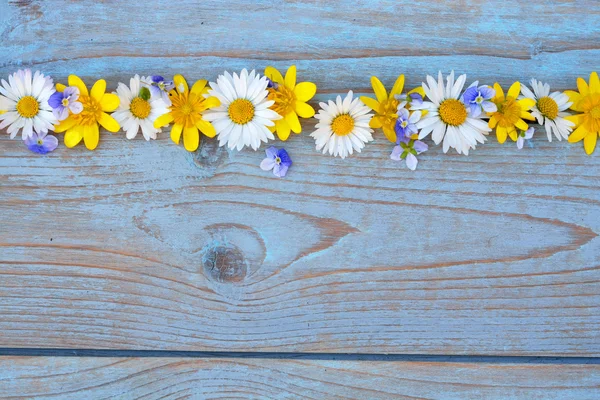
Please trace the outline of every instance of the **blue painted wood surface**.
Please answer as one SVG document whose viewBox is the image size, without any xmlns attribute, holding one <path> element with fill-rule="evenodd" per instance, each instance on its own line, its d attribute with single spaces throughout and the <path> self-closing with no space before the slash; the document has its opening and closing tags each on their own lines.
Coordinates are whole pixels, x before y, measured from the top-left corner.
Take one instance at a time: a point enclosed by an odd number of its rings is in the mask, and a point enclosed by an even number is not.
<svg viewBox="0 0 600 400">
<path fill-rule="evenodd" d="M 446 154 L 433 145 L 414 174 L 388 157 L 392 147 L 379 131 L 361 154 L 342 161 L 318 154 L 308 134 L 316 121 L 304 121 L 305 132 L 285 143 L 295 163 L 287 178 L 278 180 L 258 168 L 263 152 L 229 152 L 209 139 L 192 155 L 169 141 L 167 133 L 150 143 L 103 132 L 97 151 L 61 148 L 45 158 L 29 153 L 19 141 L 0 136 L 0 347 L 84 348 L 219 351 L 249 351 L 576 356 L 599 356 L 600 166 L 597 155 L 586 157 L 581 145 L 547 141 L 542 130 L 522 152 L 512 144 L 498 145 L 493 137 L 468 157 Z M 600 69 L 600 11 L 595 1 L 570 2 L 466 1 L 449 2 L 367 1 L 179 1 L 122 2 L 4 1 L 0 1 L 0 77 L 24 66 L 39 69 L 64 82 L 69 73 L 78 73 L 87 83 L 105 77 L 110 91 L 134 74 L 183 74 L 190 79 L 213 79 L 225 69 L 298 66 L 299 79 L 314 81 L 320 90 L 312 105 L 350 89 L 369 95 L 369 76 L 377 74 L 388 87 L 401 72 L 411 88 L 439 69 L 468 73 L 468 80 L 504 84 L 538 78 L 558 89 L 575 88 L 575 78 Z M 597 389 L 597 369 L 588 368 L 581 379 Z"/>
</svg>

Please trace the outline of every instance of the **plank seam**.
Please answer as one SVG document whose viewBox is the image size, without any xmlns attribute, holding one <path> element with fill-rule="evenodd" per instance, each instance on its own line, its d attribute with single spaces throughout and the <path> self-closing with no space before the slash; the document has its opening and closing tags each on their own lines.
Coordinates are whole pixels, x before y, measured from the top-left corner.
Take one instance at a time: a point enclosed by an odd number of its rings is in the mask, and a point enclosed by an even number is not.
<svg viewBox="0 0 600 400">
<path fill-rule="evenodd" d="M 385 361 L 396 362 L 400 361 L 417 362 L 440 362 L 510 364 L 600 364 L 600 357 L 573 357 L 551 356 L 491 356 L 469 355 L 438 355 L 416 354 L 366 354 L 344 353 L 306 353 L 284 352 L 226 352 L 151 350 L 123 350 L 89 349 L 37 348 L 0 348 L 0 356 L 47 357 L 80 357 L 165 358 L 188 358 L 271 359 L 291 359 L 337 361 Z"/>
</svg>

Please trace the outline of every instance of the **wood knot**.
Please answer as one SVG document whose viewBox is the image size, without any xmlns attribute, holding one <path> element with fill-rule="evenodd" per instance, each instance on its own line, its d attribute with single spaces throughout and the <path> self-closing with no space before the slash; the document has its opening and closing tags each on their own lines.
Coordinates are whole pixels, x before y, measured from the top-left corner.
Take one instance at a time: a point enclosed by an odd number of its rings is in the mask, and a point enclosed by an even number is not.
<svg viewBox="0 0 600 400">
<path fill-rule="evenodd" d="M 205 275 L 214 281 L 222 283 L 233 282 L 241 282 L 246 276 L 248 268 L 242 253 L 237 247 L 231 246 L 217 246 L 208 249 L 205 253 L 202 261 Z"/>
</svg>

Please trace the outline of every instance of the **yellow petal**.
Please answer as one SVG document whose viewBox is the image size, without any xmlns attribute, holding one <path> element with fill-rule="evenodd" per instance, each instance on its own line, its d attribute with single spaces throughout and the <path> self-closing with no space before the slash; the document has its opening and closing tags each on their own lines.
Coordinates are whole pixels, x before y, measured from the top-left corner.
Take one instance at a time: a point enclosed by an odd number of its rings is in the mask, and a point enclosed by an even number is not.
<svg viewBox="0 0 600 400">
<path fill-rule="evenodd" d="M 155 120 L 153 124 L 155 128 L 161 128 L 169 125 L 174 119 L 171 113 L 170 112 L 160 116 Z"/>
<path fill-rule="evenodd" d="M 496 129 L 496 133 L 497 139 L 500 144 L 502 144 L 506 141 L 508 132 L 506 128 L 499 126 Z"/>
<path fill-rule="evenodd" d="M 107 131 L 112 132 L 114 133 L 119 131 L 120 127 L 119 123 L 111 116 L 108 114 L 104 112 L 103 111 L 98 121 L 102 127 L 104 127 Z"/>
<path fill-rule="evenodd" d="M 491 115 L 489 121 L 488 125 L 491 129 L 495 128 L 498 122 L 498 120 L 495 115 Z"/>
<path fill-rule="evenodd" d="M 82 133 L 82 129 L 80 126 L 76 126 L 66 131 L 68 132 L 65 133 L 64 142 L 66 147 L 71 148 L 77 145 L 82 139 L 83 138 Z"/>
<path fill-rule="evenodd" d="M 522 99 L 517 101 L 521 107 L 522 110 L 528 110 L 535 106 L 536 102 L 534 99 L 528 98 L 524 98 Z"/>
<path fill-rule="evenodd" d="M 588 85 L 583 78 L 579 77 L 577 79 L 577 86 L 580 93 L 580 94 L 584 96 L 588 94 L 589 93 L 589 89 Z"/>
<path fill-rule="evenodd" d="M 294 111 L 292 111 L 286 115 L 285 118 L 286 121 L 289 125 L 291 129 L 294 133 L 300 133 L 301 131 L 301 125 L 299 121 L 298 117 Z"/>
<path fill-rule="evenodd" d="M 395 82 L 393 87 L 390 93 L 390 97 L 394 97 L 392 96 L 401 94 L 402 91 L 404 87 L 405 78 L 403 74 L 401 74 L 397 79 Z"/>
<path fill-rule="evenodd" d="M 516 141 L 518 136 L 516 130 L 515 131 L 514 127 L 510 127 L 512 128 L 508 128 L 507 133 L 508 131 L 508 134 L 511 139 L 511 140 Z"/>
<path fill-rule="evenodd" d="M 314 116 L 315 115 L 315 111 L 313 107 L 306 103 L 297 100 L 295 104 L 295 110 L 298 115 L 303 118 L 310 118 Z"/>
<path fill-rule="evenodd" d="M 265 76 L 271 80 L 272 81 L 279 84 L 284 84 L 284 80 L 283 77 L 279 71 L 275 68 L 271 66 L 268 66 L 265 70 Z"/>
<path fill-rule="evenodd" d="M 174 124 L 171 130 L 170 135 L 171 139 L 174 143 L 179 144 L 180 139 L 183 129 L 183 125 L 179 124 Z"/>
<path fill-rule="evenodd" d="M 198 130 L 196 126 L 190 127 L 185 127 L 183 131 L 183 140 L 185 149 L 190 152 L 197 150 L 200 141 L 199 134 Z"/>
<path fill-rule="evenodd" d="M 102 96 L 100 103 L 102 110 L 106 112 L 110 112 L 115 111 L 118 107 L 120 103 L 120 99 L 119 99 L 118 95 L 117 95 L 113 93 L 107 93 Z"/>
<path fill-rule="evenodd" d="M 192 87 L 191 92 L 197 95 L 201 95 L 203 90 L 206 86 L 207 82 L 206 80 L 197 80 Z"/>
<path fill-rule="evenodd" d="M 384 101 L 388 98 L 385 88 L 381 82 L 377 77 L 373 76 L 371 78 L 371 83 L 375 94 L 377 99 L 380 103 Z"/>
<path fill-rule="evenodd" d="M 298 101 L 306 102 L 310 100 L 316 93 L 317 87 L 314 83 L 310 82 L 300 82 L 294 89 L 294 93 Z"/>
<path fill-rule="evenodd" d="M 63 84 L 59 83 L 57 83 L 56 86 L 56 90 L 57 92 L 61 92 L 62 93 L 67 86 Z"/>
<path fill-rule="evenodd" d="M 526 111 L 522 111 L 520 114 L 520 117 L 527 120 L 534 121 L 535 119 L 535 117 L 530 113 Z"/>
<path fill-rule="evenodd" d="M 382 127 L 382 123 L 379 117 L 373 116 L 370 121 L 369 124 L 370 127 L 374 129 L 377 129 Z"/>
<path fill-rule="evenodd" d="M 590 78 L 590 82 L 589 89 L 590 87 L 590 92 L 595 93 L 600 93 L 600 80 L 597 73 L 595 71 L 591 73 Z"/>
<path fill-rule="evenodd" d="M 106 91 L 106 81 L 103 79 L 99 79 L 101 80 L 96 81 L 91 90 L 90 95 L 91 97 L 100 102 L 102 98 Z"/>
<path fill-rule="evenodd" d="M 520 119 L 515 123 L 515 127 L 523 131 L 526 131 L 529 127 L 527 123 L 521 119 Z"/>
<path fill-rule="evenodd" d="M 94 125 L 89 125 L 84 127 L 83 132 L 83 137 L 86 148 L 90 150 L 94 150 L 97 146 L 99 141 L 99 130 L 97 124 L 92 124 Z"/>
<path fill-rule="evenodd" d="M 287 140 L 290 134 L 291 129 L 287 122 L 286 123 L 285 119 L 283 119 L 275 121 L 277 130 L 277 134 L 280 140 L 285 141 Z"/>
<path fill-rule="evenodd" d="M 564 93 L 568 95 L 569 99 L 569 101 L 573 103 L 570 107 L 571 110 L 578 111 L 582 111 L 581 107 L 579 105 L 582 98 L 581 94 L 577 92 L 570 90 L 566 90 Z"/>
<path fill-rule="evenodd" d="M 296 67 L 297 66 L 293 65 L 288 68 L 288 69 L 285 76 L 285 86 L 292 90 L 295 88 L 296 84 Z"/>
<path fill-rule="evenodd" d="M 517 81 L 512 84 L 507 93 L 507 97 L 511 97 L 514 99 L 515 99 L 519 96 L 520 92 L 520 86 L 521 86 L 520 82 Z"/>
<path fill-rule="evenodd" d="M 397 139 L 397 136 L 395 130 L 384 126 L 382 129 L 384 133 L 384 134 L 389 141 L 395 143 Z"/>
<path fill-rule="evenodd" d="M 217 107 L 221 105 L 220 100 L 216 97 L 209 97 L 204 100 L 203 105 L 205 108 L 206 109 L 213 108 Z"/>
<path fill-rule="evenodd" d="M 190 90 L 189 89 L 187 82 L 183 76 L 179 74 L 178 74 L 174 76 L 174 85 L 177 92 L 182 93 L 186 93 Z M 183 91 L 179 90 L 183 88 Z"/>
<path fill-rule="evenodd" d="M 580 141 L 590 133 L 585 129 L 585 125 L 582 125 L 576 129 L 572 132 L 568 138 L 568 141 L 571 143 L 579 142 Z"/>
<path fill-rule="evenodd" d="M 277 120 L 276 122 L 275 120 L 275 125 L 271 126 L 269 126 L 267 127 L 271 133 L 274 133 L 276 131 L 277 123 L 278 122 L 282 120 Z"/>
<path fill-rule="evenodd" d="M 425 98 L 425 92 L 421 85 L 418 87 L 413 89 L 408 92 L 407 94 L 411 94 L 416 93 L 420 94 L 422 98 Z"/>
<path fill-rule="evenodd" d="M 594 132 L 589 134 L 584 138 L 584 147 L 587 154 L 590 155 L 592 154 L 595 148 L 598 135 Z"/>
<path fill-rule="evenodd" d="M 377 112 L 379 110 L 380 104 L 378 101 L 372 98 L 365 96 L 361 96 L 360 99 L 366 106 Z"/>
<path fill-rule="evenodd" d="M 84 95 L 85 96 L 89 95 L 88 89 L 84 83 L 78 76 L 74 75 L 69 75 L 68 80 L 69 87 L 70 86 L 74 86 L 78 88 L 80 92 L 80 95 Z"/>
<path fill-rule="evenodd" d="M 216 131 L 213 125 L 209 122 L 202 119 L 201 119 L 196 122 L 196 127 L 206 136 L 212 138 L 216 135 Z"/>
<path fill-rule="evenodd" d="M 502 89 L 500 85 L 496 82 L 497 83 L 494 83 L 493 87 L 495 91 L 495 95 L 494 99 L 496 99 L 496 101 L 504 101 L 505 98 L 503 89 Z"/>
<path fill-rule="evenodd" d="M 55 126 L 54 131 L 55 133 L 59 133 L 64 132 L 68 130 L 73 127 L 76 123 L 75 119 L 71 116 L 70 116 L 65 119 L 65 120 L 61 121 L 58 125 Z"/>
<path fill-rule="evenodd" d="M 585 114 L 579 114 L 575 115 L 571 115 L 564 118 L 569 121 L 574 123 L 576 127 L 582 124 L 584 124 L 583 123 L 585 119 Z"/>
</svg>

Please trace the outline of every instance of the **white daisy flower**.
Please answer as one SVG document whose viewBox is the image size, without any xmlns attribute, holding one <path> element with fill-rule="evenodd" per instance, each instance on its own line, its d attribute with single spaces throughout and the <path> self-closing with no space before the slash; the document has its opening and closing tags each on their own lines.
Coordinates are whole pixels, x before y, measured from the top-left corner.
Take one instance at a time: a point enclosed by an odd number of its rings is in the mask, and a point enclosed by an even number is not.
<svg viewBox="0 0 600 400">
<path fill-rule="evenodd" d="M 360 152 L 366 143 L 374 140 L 371 134 L 373 131 L 369 126 L 369 122 L 374 114 L 368 113 L 372 110 L 364 104 L 358 97 L 353 99 L 353 92 L 349 91 L 345 98 L 342 100 L 341 96 L 337 96 L 336 101 L 329 100 L 327 104 L 323 102 L 319 104 L 321 108 L 315 116 L 319 121 L 316 126 L 317 130 L 313 132 L 310 136 L 315 138 L 316 146 L 317 150 L 323 150 L 324 155 L 327 151 L 330 155 L 339 156 L 343 159 L 354 151 Z"/>
<path fill-rule="evenodd" d="M 550 93 L 550 86 L 534 79 L 530 81 L 533 92 L 523 84 L 521 87 L 522 96 L 519 98 L 530 98 L 535 100 L 536 104 L 530 111 L 540 125 L 544 125 L 547 135 L 549 141 L 552 142 L 552 132 L 558 140 L 567 139 L 572 131 L 575 124 L 563 118 L 571 114 L 564 112 L 572 105 L 567 94 L 557 91 Z"/>
<path fill-rule="evenodd" d="M 141 128 L 144 138 L 148 141 L 156 138 L 161 129 L 154 127 L 154 121 L 160 116 L 169 112 L 167 105 L 161 96 L 152 95 L 150 91 L 146 86 L 142 85 L 142 80 L 147 79 L 136 74 L 135 76 L 131 78 L 129 87 L 123 83 L 119 83 L 116 92 L 120 100 L 119 107 L 112 115 L 117 122 L 121 125 L 122 129 L 126 134 L 127 139 L 133 139 Z"/>
<path fill-rule="evenodd" d="M 8 83 L 2 78 L 0 89 L 0 110 L 5 111 L 0 113 L 0 129 L 6 128 L 12 139 L 22 129 L 22 138 L 26 139 L 32 137 L 34 133 L 42 134 L 54 129 L 54 125 L 58 123 L 57 117 L 53 115 L 52 109 L 48 103 L 50 96 L 55 92 L 53 80 L 37 71 L 33 75 L 30 69 L 20 71 L 8 76 Z"/>
<path fill-rule="evenodd" d="M 268 139 L 275 139 L 268 127 L 276 125 L 273 121 L 283 118 L 270 108 L 275 102 L 267 99 L 268 91 L 266 90 L 268 83 L 267 77 L 258 75 L 253 69 L 250 73 L 244 68 L 239 76 L 235 73 L 231 74 L 227 72 L 219 76 L 216 83 L 210 82 L 211 89 L 205 97 L 215 96 L 221 101 L 221 106 L 205 111 L 204 119 L 212 123 L 218 135 L 219 146 L 223 146 L 226 142 L 230 149 L 240 150 L 246 146 L 251 146 L 255 151 L 260 147 L 261 141 L 267 143 Z"/>
<path fill-rule="evenodd" d="M 442 73 L 439 71 L 437 83 L 432 76 L 427 75 L 427 84 L 423 82 L 422 86 L 429 100 L 419 105 L 412 105 L 411 110 L 426 110 L 429 112 L 417 124 L 417 128 L 420 129 L 419 139 L 422 139 L 432 133 L 433 141 L 437 144 L 443 141 L 443 150 L 445 154 L 449 148 L 454 148 L 460 154 L 468 155 L 469 149 L 475 149 L 477 143 L 483 143 L 487 140 L 484 135 L 488 135 L 491 130 L 486 122 L 482 121 L 480 117 L 469 116 L 468 107 L 459 99 L 466 80 L 466 75 L 460 75 L 455 83 L 454 76 L 454 70 L 447 78 L 446 86 L 444 86 Z"/>
</svg>

